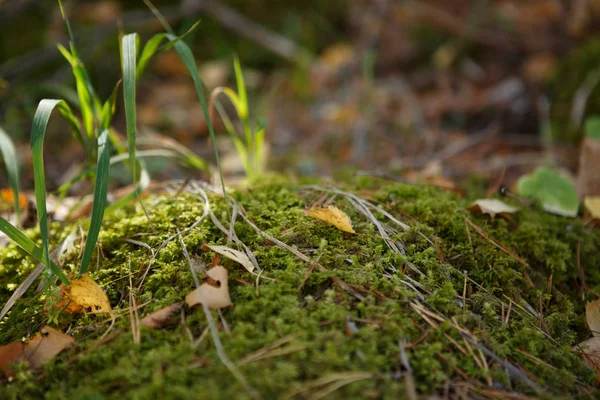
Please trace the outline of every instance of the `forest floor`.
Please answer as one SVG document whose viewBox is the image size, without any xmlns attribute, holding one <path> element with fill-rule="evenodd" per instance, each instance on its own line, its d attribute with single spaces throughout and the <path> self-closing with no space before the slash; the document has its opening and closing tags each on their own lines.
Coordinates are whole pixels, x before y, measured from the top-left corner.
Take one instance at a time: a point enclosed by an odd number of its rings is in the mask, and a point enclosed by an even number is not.
<svg viewBox="0 0 600 400">
<path fill-rule="evenodd" d="M 249 190 L 231 193 L 228 208 L 222 197 L 200 182 L 174 182 L 144 199 L 148 215 L 137 204 L 118 211 L 107 217 L 90 274 L 107 294 L 113 314 L 61 314 L 53 327 L 75 338 L 75 342 L 36 371 L 28 368 L 25 362 L 12 368 L 10 383 L 3 385 L 3 398 L 91 399 L 110 398 L 324 398 L 420 398 L 437 395 L 452 398 L 591 398 L 597 395 L 595 372 L 587 366 L 578 344 L 592 335 L 585 323 L 585 291 L 600 284 L 599 264 L 600 232 L 584 221 L 555 216 L 510 198 L 503 200 L 521 209 L 509 215 L 491 217 L 468 209 L 473 201 L 486 192 L 475 184 L 466 197 L 431 186 L 395 183 L 372 177 L 359 177 L 337 185 L 320 181 L 294 183 L 276 175 Z M 0 323 L 0 342 L 7 343 L 39 330 L 47 321 L 47 297 L 31 288 Z M 13 292 L 5 289 L 10 282 L 22 282 L 36 267 L 15 245 L 0 250 L 0 302 L 5 303 Z M 184 304 L 185 296 L 195 288 L 191 269 L 218 291 L 226 291 L 232 304 L 207 313 Z M 353 224 L 353 234 L 307 215 L 306 210 L 327 202 L 345 212 Z M 206 246 L 216 244 L 249 251 L 257 262 L 255 271 L 217 255 Z M 62 264 L 67 271 L 76 267 L 81 248 L 75 239 L 63 255 Z M 51 227 L 53 244 L 64 242 L 76 225 Z M 215 264 L 223 265 L 229 274 L 212 280 L 206 278 Z M 144 317 L 166 308 L 163 316 Z M 27 233 L 40 240 L 35 229 Z"/>
</svg>

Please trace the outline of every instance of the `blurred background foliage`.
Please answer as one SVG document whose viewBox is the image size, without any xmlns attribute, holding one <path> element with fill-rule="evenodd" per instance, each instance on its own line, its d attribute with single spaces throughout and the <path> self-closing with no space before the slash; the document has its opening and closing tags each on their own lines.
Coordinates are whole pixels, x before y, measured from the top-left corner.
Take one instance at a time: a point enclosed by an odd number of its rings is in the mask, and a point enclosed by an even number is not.
<svg viewBox="0 0 600 400">
<path fill-rule="evenodd" d="M 433 167 L 439 174 L 452 178 L 478 173 L 517 176 L 539 164 L 550 147 L 557 162 L 573 172 L 577 167 L 577 150 L 586 117 L 600 113 L 600 0 L 372 0 L 289 0 L 197 0 L 161 1 L 154 2 L 180 35 L 201 19 L 199 27 L 184 40 L 191 45 L 207 90 L 223 85 L 235 87 L 231 57 L 237 53 L 243 66 L 251 108 L 266 116 L 271 168 L 303 174 L 329 174 L 343 166 L 374 171 L 405 171 Z M 31 118 L 39 98 L 53 96 L 76 100 L 71 72 L 55 46 L 68 38 L 56 3 L 51 0 L 0 0 L 0 123 L 18 144 L 25 170 L 29 164 L 27 144 Z M 118 32 L 138 31 L 144 41 L 163 28 L 142 1 L 66 1 L 78 48 L 102 99 L 107 97 L 120 76 Z M 211 158 L 206 126 L 188 75 L 174 53 L 165 51 L 153 60 L 141 82 L 138 95 L 140 132 L 161 133 L 205 157 Z M 66 155 L 50 161 L 49 188 L 57 188 L 71 165 L 82 159 L 60 126 L 50 127 L 53 147 L 45 151 Z M 226 172 L 234 177 L 241 170 L 230 141 L 222 140 Z M 162 179 L 180 175 L 167 160 L 154 159 L 148 169 Z M 117 128 L 125 125 L 121 104 L 115 120 Z M 226 131 L 216 120 L 218 134 Z"/>
</svg>

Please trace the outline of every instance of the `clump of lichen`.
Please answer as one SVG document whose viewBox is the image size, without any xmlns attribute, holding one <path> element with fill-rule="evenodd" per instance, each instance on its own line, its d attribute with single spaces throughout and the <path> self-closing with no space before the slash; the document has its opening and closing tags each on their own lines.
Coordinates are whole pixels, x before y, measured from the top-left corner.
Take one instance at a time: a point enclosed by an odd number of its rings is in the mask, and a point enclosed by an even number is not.
<svg viewBox="0 0 600 400">
<path fill-rule="evenodd" d="M 392 251 L 374 226 L 340 196 L 333 201 L 351 217 L 358 235 L 349 234 L 304 215 L 305 206 L 323 195 L 298 188 L 280 179 L 233 196 L 256 227 L 307 255 L 313 263 L 306 262 L 261 236 L 239 217 L 234 227 L 238 236 L 254 253 L 263 271 L 259 280 L 235 263 L 223 260 L 230 273 L 230 292 L 234 306 L 215 315 L 224 349 L 252 387 L 266 399 L 296 394 L 297 399 L 323 395 L 331 391 L 336 398 L 406 398 L 410 374 L 420 395 L 459 391 L 484 396 L 487 390 L 537 394 L 539 390 L 552 395 L 570 397 L 590 388 L 595 376 L 569 348 L 586 337 L 581 269 L 590 290 L 600 285 L 600 234 L 578 221 L 549 215 L 538 209 L 523 209 L 508 220 L 473 215 L 465 210 L 470 201 L 437 189 L 399 184 L 387 185 L 365 178 L 343 188 L 375 202 L 412 228 L 396 233 L 393 239 L 403 244 L 404 254 Z M 141 329 L 141 344 L 134 345 L 128 313 L 131 277 L 141 316 L 183 299 L 194 284 L 178 239 L 170 242 L 151 265 L 148 249 L 123 240 L 130 237 L 155 249 L 170 236 L 194 223 L 203 212 L 203 202 L 191 194 L 154 196 L 146 200 L 152 227 L 141 209 L 131 206 L 106 217 L 91 275 L 105 289 L 118 316 L 114 328 L 102 344 L 95 346 L 110 324 L 103 316 L 62 316 L 58 327 L 76 337 L 78 343 L 36 372 L 21 366 L 13 380 L 2 388 L 6 398 L 250 398 L 248 393 L 221 362 L 209 333 L 203 337 L 208 325 L 201 310 L 184 309 L 182 322 L 161 330 Z M 47 321 L 42 298 L 31 288 L 0 324 L 0 344 L 28 336 Z M 35 265 L 11 245 L 0 252 L 0 301 L 4 302 Z M 203 243 L 227 244 L 227 237 L 208 219 L 182 237 L 191 257 L 210 265 L 213 255 L 200 249 Z M 210 196 L 211 209 L 226 227 L 230 216 L 222 197 Z M 53 227 L 55 242 L 66 236 L 72 227 Z M 65 261 L 65 268 L 77 265 L 77 250 Z M 467 219 L 485 231 L 487 239 L 468 227 Z M 491 238 L 522 259 L 524 264 L 492 243 Z M 416 304 L 434 315 L 426 316 Z"/>
</svg>

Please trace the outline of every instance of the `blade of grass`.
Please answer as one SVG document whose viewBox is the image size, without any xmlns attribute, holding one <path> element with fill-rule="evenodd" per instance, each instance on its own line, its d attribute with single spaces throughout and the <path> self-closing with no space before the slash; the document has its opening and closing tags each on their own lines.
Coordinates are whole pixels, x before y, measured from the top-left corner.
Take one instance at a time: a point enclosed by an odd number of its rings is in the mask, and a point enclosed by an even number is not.
<svg viewBox="0 0 600 400">
<path fill-rule="evenodd" d="M 239 59 L 237 55 L 234 55 L 234 71 L 236 79 L 237 88 L 237 92 L 241 106 L 238 110 L 239 117 L 243 121 L 247 120 L 248 116 L 248 105 L 246 88 L 244 79 Z"/>
<path fill-rule="evenodd" d="M 40 247 L 36 246 L 34 242 L 21 231 L 5 219 L 0 216 L 0 231 L 2 231 L 23 250 L 37 262 L 48 266 L 52 273 L 59 278 L 62 283 L 68 285 L 69 281 L 67 277 L 64 273 L 52 260 L 44 259 L 44 252 Z"/>
<path fill-rule="evenodd" d="M 143 73 L 148 63 L 153 56 L 160 50 L 160 46 L 163 40 L 167 38 L 165 33 L 160 33 L 155 35 L 147 41 L 141 53 L 136 69 L 136 75 L 138 79 Z"/>
<path fill-rule="evenodd" d="M 32 158 L 34 177 L 34 188 L 36 203 L 37 213 L 42 241 L 42 260 L 46 267 L 51 269 L 53 273 L 59 277 L 63 283 L 68 282 L 64 274 L 57 274 L 58 271 L 52 270 L 52 266 L 49 255 L 48 222 L 46 204 L 46 192 L 45 177 L 43 157 L 43 145 L 45 133 L 50 116 L 55 107 L 63 108 L 63 113 L 70 113 L 70 110 L 63 100 L 47 99 L 40 100 L 40 102 L 35 113 L 32 126 L 31 137 L 31 144 Z"/>
<path fill-rule="evenodd" d="M 82 86 L 87 92 L 89 97 L 92 100 L 88 103 L 88 107 L 93 110 L 94 115 L 98 121 L 100 118 L 100 112 L 101 106 L 100 101 L 94 90 L 86 70 L 82 62 L 79 60 L 76 49 L 74 36 L 71 27 L 61 0 L 58 0 L 60 11 L 68 33 L 71 52 L 71 58 L 70 62 L 73 68 L 73 72 L 75 76 L 77 84 Z M 79 71 L 76 73 L 76 69 Z"/>
<path fill-rule="evenodd" d="M 113 117 L 116 111 L 116 102 L 117 94 L 121 83 L 120 79 L 116 84 L 110 96 L 103 105 L 101 113 L 101 129 L 109 129 Z"/>
<path fill-rule="evenodd" d="M 143 73 L 149 61 L 157 52 L 171 49 L 177 41 L 179 41 L 183 39 L 193 32 L 199 25 L 200 21 L 195 22 L 191 28 L 181 35 L 174 41 L 170 41 L 163 46 L 161 46 L 163 40 L 168 38 L 165 33 L 160 33 L 153 36 L 146 44 L 143 49 L 138 62 L 136 73 L 138 79 Z"/>
<path fill-rule="evenodd" d="M 9 135 L 0 127 L 0 149 L 7 171 L 8 179 L 13 195 L 14 206 L 17 218 L 17 224 L 19 224 L 20 218 L 19 184 L 19 178 L 17 157 L 14 145 Z"/>
<path fill-rule="evenodd" d="M 108 139 L 108 130 L 104 129 L 98 139 L 98 159 L 95 185 L 93 195 L 93 200 L 91 220 L 79 270 L 79 276 L 86 272 L 96 244 L 101 226 L 106 206 L 110 165 L 110 142 Z"/>
<path fill-rule="evenodd" d="M 136 52 L 137 33 L 131 33 L 122 37 L 122 51 L 121 58 L 122 64 L 123 84 L 124 100 L 126 120 L 126 129 L 128 142 L 129 162 L 132 175 L 132 180 L 135 185 L 137 183 L 136 166 L 136 158 L 135 154 L 136 150 Z"/>
<path fill-rule="evenodd" d="M 151 11 L 159 21 L 163 27 L 169 34 L 174 35 L 175 35 L 175 33 L 170 26 L 164 17 L 160 12 L 152 3 L 150 0 L 143 0 L 145 4 Z"/>
<path fill-rule="evenodd" d="M 227 193 L 225 188 L 223 176 L 213 127 L 208 110 L 208 108 L 201 81 L 193 54 L 188 46 L 183 41 L 179 41 L 174 44 L 174 48 L 179 55 L 191 76 L 205 117 L 211 139 L 212 142 L 220 178 L 220 182 L 226 203 L 227 203 Z M 169 34 L 167 36 L 172 42 L 176 39 L 175 35 Z"/>
</svg>

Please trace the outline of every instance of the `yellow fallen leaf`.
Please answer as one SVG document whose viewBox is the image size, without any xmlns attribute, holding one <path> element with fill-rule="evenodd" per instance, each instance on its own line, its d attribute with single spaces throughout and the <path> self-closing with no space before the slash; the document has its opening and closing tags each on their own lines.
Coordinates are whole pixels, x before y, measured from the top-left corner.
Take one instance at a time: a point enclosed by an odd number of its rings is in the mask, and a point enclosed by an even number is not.
<svg viewBox="0 0 600 400">
<path fill-rule="evenodd" d="M 594 219 L 600 219 L 600 196 L 589 196 L 584 199 L 584 205 L 586 209 Z"/>
<path fill-rule="evenodd" d="M 511 206 L 500 200 L 494 199 L 479 199 L 474 202 L 468 209 L 473 212 L 477 211 L 483 214 L 489 214 L 492 219 L 498 214 L 505 216 L 509 214 L 517 212 L 519 209 L 516 207 Z"/>
<path fill-rule="evenodd" d="M 226 246 L 216 245 L 207 245 L 206 246 L 217 253 L 223 256 L 239 263 L 250 272 L 253 272 L 255 268 L 247 254 L 241 251 Z"/>
<path fill-rule="evenodd" d="M 107 296 L 103 289 L 98 286 L 96 282 L 91 279 L 88 274 L 83 274 L 80 279 L 72 280 L 70 286 L 61 285 L 59 292 L 61 299 L 58 303 L 57 307 L 62 310 L 68 313 L 81 313 L 85 312 L 92 313 L 111 313 L 112 309 Z"/>
<path fill-rule="evenodd" d="M 36 334 L 33 338 L 28 341 L 25 347 L 25 356 L 32 368 L 37 368 L 41 366 L 47 361 L 51 359 L 67 347 L 75 342 L 75 338 L 49 327 L 43 327 L 41 332 Z"/>
<path fill-rule="evenodd" d="M 588 327 L 592 333 L 594 337 L 600 336 L 600 299 L 586 303 L 586 320 Z"/>
<path fill-rule="evenodd" d="M 317 208 L 313 208 L 308 210 L 307 215 L 312 217 L 323 221 L 330 224 L 343 231 L 351 233 L 355 233 L 350 219 L 343 211 L 338 208 L 334 206 L 327 206 L 325 207 Z"/>
<path fill-rule="evenodd" d="M 228 288 L 228 272 L 223 266 L 216 266 L 207 271 L 207 276 L 216 282 L 216 286 L 211 283 L 205 283 L 200 286 L 200 288 L 194 290 L 187 295 L 185 300 L 189 307 L 193 307 L 202 304 L 204 300 L 209 308 L 220 309 L 232 305 Z"/>
</svg>

